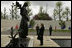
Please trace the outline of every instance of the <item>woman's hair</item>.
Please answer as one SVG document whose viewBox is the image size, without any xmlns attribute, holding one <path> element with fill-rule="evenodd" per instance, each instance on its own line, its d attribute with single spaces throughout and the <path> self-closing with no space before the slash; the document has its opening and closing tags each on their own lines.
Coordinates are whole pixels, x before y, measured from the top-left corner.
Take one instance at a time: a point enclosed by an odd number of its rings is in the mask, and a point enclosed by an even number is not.
<svg viewBox="0 0 72 48">
<path fill-rule="evenodd" d="M 42 24 L 41 22 L 41 26 L 44 26 L 43 22 Z"/>
</svg>

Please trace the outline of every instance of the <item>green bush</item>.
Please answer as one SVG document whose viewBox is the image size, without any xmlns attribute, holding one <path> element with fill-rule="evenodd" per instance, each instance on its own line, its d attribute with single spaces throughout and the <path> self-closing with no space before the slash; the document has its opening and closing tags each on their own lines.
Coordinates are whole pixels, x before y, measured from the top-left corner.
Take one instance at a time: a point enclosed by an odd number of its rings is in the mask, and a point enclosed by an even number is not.
<svg viewBox="0 0 72 48">
<path fill-rule="evenodd" d="M 30 22 L 31 27 L 33 28 L 35 24 L 35 20 L 34 22 L 33 18 Z"/>
<path fill-rule="evenodd" d="M 62 28 L 65 24 L 65 21 L 62 21 L 62 19 L 59 23 L 59 24 Z"/>
</svg>

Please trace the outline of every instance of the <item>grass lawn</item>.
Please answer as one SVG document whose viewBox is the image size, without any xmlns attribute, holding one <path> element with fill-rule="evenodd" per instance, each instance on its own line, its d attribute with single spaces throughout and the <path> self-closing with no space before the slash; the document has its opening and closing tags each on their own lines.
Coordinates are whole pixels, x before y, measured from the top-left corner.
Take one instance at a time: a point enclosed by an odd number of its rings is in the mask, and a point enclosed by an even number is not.
<svg viewBox="0 0 72 48">
<path fill-rule="evenodd" d="M 53 32 L 71 32 L 71 30 L 64 30 L 60 29 L 62 30 L 53 30 Z"/>
<path fill-rule="evenodd" d="M 53 32 L 71 32 L 71 30 L 65 30 L 59 29 L 61 30 L 53 30 Z M 36 30 L 34 29 L 29 29 L 29 32 L 36 32 Z M 45 32 L 48 32 L 50 30 L 46 29 Z"/>
</svg>

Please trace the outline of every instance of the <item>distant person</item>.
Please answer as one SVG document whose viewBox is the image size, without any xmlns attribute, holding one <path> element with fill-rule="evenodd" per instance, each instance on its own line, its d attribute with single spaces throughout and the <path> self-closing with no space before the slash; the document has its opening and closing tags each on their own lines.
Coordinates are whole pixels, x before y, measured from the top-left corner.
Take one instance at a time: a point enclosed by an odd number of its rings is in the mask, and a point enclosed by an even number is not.
<svg viewBox="0 0 72 48">
<path fill-rule="evenodd" d="M 13 25 L 11 28 L 11 36 L 13 39 Z"/>
<path fill-rule="evenodd" d="M 15 29 L 18 30 L 18 25 L 17 26 L 16 24 Z"/>
<path fill-rule="evenodd" d="M 37 24 L 36 28 L 37 36 L 38 41 L 39 39 L 39 32 L 40 32 L 38 24 Z"/>
<path fill-rule="evenodd" d="M 43 45 L 43 36 L 45 28 L 44 29 L 44 24 L 41 24 L 40 32 L 39 33 L 40 45 Z"/>
<path fill-rule="evenodd" d="M 38 23 L 36 27 L 37 35 L 39 34 L 39 28 Z"/>
<path fill-rule="evenodd" d="M 19 29 L 18 25 L 18 23 L 15 27 L 15 31 L 18 32 L 18 27 Z"/>
<path fill-rule="evenodd" d="M 69 25 L 68 29 L 70 30 L 71 28 Z"/>
<path fill-rule="evenodd" d="M 52 35 L 52 28 L 51 24 L 49 28 L 50 36 Z"/>
</svg>

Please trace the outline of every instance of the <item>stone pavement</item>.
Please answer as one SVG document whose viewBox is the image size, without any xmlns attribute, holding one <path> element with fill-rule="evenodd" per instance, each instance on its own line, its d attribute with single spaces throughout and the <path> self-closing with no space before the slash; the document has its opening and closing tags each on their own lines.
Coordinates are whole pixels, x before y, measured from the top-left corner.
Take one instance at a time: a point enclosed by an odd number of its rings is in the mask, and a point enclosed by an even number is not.
<svg viewBox="0 0 72 48">
<path fill-rule="evenodd" d="M 51 37 L 45 36 L 44 37 L 44 41 L 43 39 L 44 45 L 40 46 L 40 42 L 41 41 L 37 40 L 37 36 L 35 36 L 34 39 L 34 45 L 32 46 L 37 47 L 61 47 L 59 45 L 54 42 L 54 41 L 49 38 Z"/>
<path fill-rule="evenodd" d="M 6 46 L 9 42 L 10 38 L 8 38 L 8 35 L 1 35 L 1 47 L 5 47 L 5 44 Z"/>
<path fill-rule="evenodd" d="M 42 41 L 44 41 L 44 45 L 42 46 L 40 46 L 40 42 L 41 41 L 37 40 L 37 36 L 33 36 L 29 35 L 28 37 L 32 37 L 33 38 L 33 42 L 30 44 L 33 44 L 33 47 L 61 47 L 59 45 L 52 40 L 50 39 L 71 39 L 71 36 L 44 36 L 44 40 Z M 5 47 L 7 43 L 8 44 L 10 40 L 11 39 L 7 37 L 10 35 L 1 35 L 1 47 Z M 17 37 L 18 37 L 18 36 L 17 35 Z"/>
<path fill-rule="evenodd" d="M 69 36 L 44 36 L 44 42 L 43 40 L 44 44 L 43 46 L 40 46 L 40 42 L 41 41 L 37 40 L 37 36 L 34 36 L 34 47 L 61 47 L 51 39 L 71 39 L 71 37 Z"/>
</svg>

